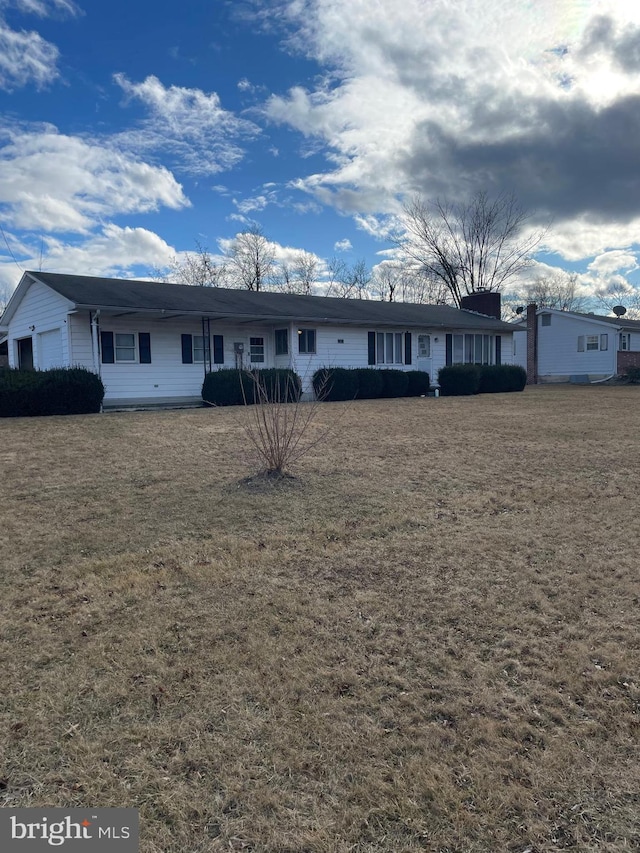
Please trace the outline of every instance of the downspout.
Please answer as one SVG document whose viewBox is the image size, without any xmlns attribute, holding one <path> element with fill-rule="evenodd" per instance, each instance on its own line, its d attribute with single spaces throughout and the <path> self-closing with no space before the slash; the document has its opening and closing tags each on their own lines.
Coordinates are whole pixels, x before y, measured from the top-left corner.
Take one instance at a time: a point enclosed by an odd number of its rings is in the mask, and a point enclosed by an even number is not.
<svg viewBox="0 0 640 853">
<path fill-rule="evenodd" d="M 99 340 L 98 336 L 99 326 L 100 309 L 97 309 L 91 317 L 91 325 L 92 347 L 94 367 L 94 371 L 101 379 L 101 371 L 99 345 Z M 101 414 L 103 411 L 103 406 L 101 402 L 100 409 Z"/>
<path fill-rule="evenodd" d="M 98 338 L 99 325 L 100 309 L 97 309 L 92 316 L 91 321 L 92 347 L 94 366 L 94 372 L 99 376 L 101 376 L 100 358 Z"/>
<path fill-rule="evenodd" d="M 617 344 L 611 348 L 613 354 L 614 364 L 614 373 L 602 379 L 590 381 L 590 384 L 598 384 L 606 382 L 614 378 L 618 375 L 617 364 L 617 359 L 620 336 L 620 327 L 617 327 L 612 340 Z"/>
</svg>

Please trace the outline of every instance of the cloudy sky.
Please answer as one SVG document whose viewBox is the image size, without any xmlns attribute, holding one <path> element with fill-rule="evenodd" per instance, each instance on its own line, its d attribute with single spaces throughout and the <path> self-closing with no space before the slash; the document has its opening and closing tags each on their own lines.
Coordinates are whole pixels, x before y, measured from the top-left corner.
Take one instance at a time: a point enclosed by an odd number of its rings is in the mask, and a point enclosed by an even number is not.
<svg viewBox="0 0 640 853">
<path fill-rule="evenodd" d="M 186 0 L 181 4 L 133 0 L 0 0 L 0 286 L 14 287 L 24 267 L 103 275 L 144 276 L 200 242 L 213 253 L 250 222 L 258 222 L 283 258 L 290 249 L 303 249 L 326 261 L 336 255 L 350 264 L 364 257 L 371 266 L 387 256 L 389 229 L 407 197 L 462 199 L 477 190 L 513 192 L 538 224 L 552 223 L 538 259 L 542 266 L 579 271 L 585 288 L 623 280 L 640 285 L 640 6 L 638 0 L 331 0 Z"/>
</svg>

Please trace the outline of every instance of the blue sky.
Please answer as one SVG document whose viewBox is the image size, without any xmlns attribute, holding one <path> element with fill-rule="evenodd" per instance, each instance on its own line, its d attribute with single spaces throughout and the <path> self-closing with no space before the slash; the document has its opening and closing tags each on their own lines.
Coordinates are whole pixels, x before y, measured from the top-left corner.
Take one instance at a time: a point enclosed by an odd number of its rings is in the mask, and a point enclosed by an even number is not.
<svg viewBox="0 0 640 853">
<path fill-rule="evenodd" d="M 216 255 L 237 232 L 257 221 L 283 261 L 296 249 L 317 255 L 320 272 L 333 255 L 351 264 L 363 257 L 371 267 L 390 258 L 389 232 L 411 195 L 460 199 L 477 189 L 512 192 L 533 215 L 532 226 L 552 222 L 532 275 L 545 275 L 557 268 L 578 271 L 583 292 L 626 282 L 640 284 L 640 5 L 634 0 L 409 0 L 300 0 L 229 2 L 187 0 L 181 5 L 134 0 L 0 0 L 0 287 L 11 290 L 24 267 L 104 275 L 145 276 L 194 248 L 196 239 Z"/>
</svg>

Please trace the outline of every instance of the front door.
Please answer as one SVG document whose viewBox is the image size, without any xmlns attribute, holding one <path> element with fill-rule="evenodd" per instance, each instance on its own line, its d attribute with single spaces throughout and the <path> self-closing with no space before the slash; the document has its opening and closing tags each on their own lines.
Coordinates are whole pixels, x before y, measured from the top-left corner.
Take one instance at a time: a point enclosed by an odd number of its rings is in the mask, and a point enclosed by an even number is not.
<svg viewBox="0 0 640 853">
<path fill-rule="evenodd" d="M 33 346 L 32 337 L 17 340 L 18 358 L 18 365 L 20 369 L 33 370 L 34 366 L 33 357 Z"/>
<path fill-rule="evenodd" d="M 417 369 L 429 373 L 430 380 L 433 382 L 434 378 L 431 374 L 432 368 L 431 345 L 431 336 L 428 334 L 418 334 Z"/>
</svg>

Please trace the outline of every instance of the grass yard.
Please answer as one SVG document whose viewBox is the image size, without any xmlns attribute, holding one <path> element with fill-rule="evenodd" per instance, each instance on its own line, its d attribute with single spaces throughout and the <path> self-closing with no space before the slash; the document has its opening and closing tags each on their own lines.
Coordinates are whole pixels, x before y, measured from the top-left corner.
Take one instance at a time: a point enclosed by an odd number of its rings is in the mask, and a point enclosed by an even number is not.
<svg viewBox="0 0 640 853">
<path fill-rule="evenodd" d="M 141 853 L 195 853 L 242 850 L 258 853 L 546 853 L 559 850 L 615 852 L 640 850 L 640 501 L 640 387 L 563 387 L 530 388 L 521 394 L 323 404 L 317 424 L 331 424 L 332 435 L 297 466 L 298 479 L 282 487 L 241 485 L 248 473 L 239 410 L 201 410 L 1 421 L 0 802 L 7 806 L 127 806 L 141 809 Z"/>
</svg>

